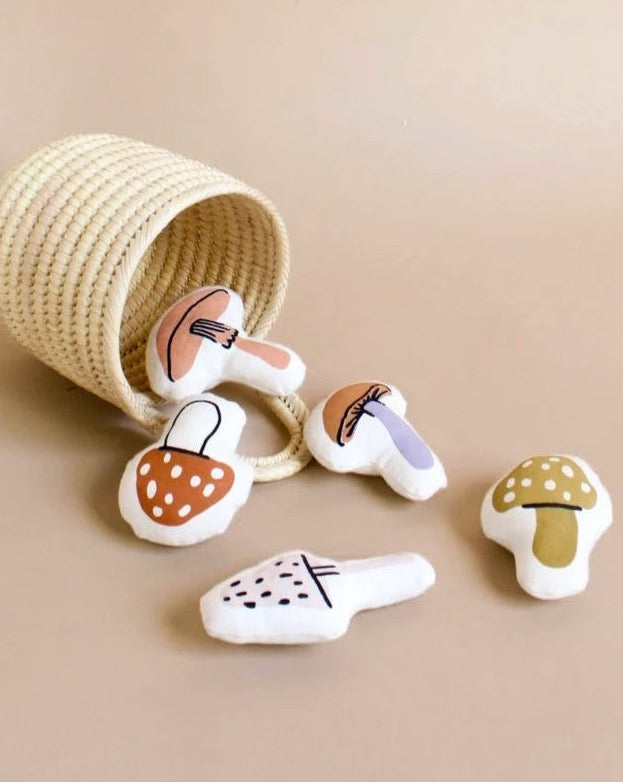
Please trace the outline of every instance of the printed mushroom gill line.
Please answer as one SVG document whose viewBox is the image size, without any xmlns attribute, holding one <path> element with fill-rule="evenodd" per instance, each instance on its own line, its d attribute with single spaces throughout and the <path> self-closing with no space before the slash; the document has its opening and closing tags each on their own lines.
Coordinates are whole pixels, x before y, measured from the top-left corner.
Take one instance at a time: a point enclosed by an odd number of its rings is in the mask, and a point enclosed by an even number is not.
<svg viewBox="0 0 623 782">
<path fill-rule="evenodd" d="M 239 331 L 233 327 L 220 322 L 207 319 L 198 319 L 191 324 L 190 329 L 191 334 L 207 339 L 216 344 L 218 344 L 225 349 L 230 350 L 238 337 Z"/>
<path fill-rule="evenodd" d="M 314 571 L 307 558 L 304 554 L 301 554 L 301 558 L 307 570 L 328 607 L 331 608 L 333 607 L 331 602 L 328 596 L 319 580 L 318 575 L 329 575 L 329 573 L 321 573 L 317 575 Z M 334 573 L 332 574 L 338 575 L 338 573 Z"/>
<path fill-rule="evenodd" d="M 176 334 L 190 312 L 211 297 L 219 293 L 227 293 L 227 291 L 222 289 L 218 289 L 209 292 L 203 297 L 189 307 L 188 308 L 172 330 L 167 341 L 166 351 L 167 361 L 167 377 L 171 382 L 175 382 L 172 369 L 172 343 Z"/>
<path fill-rule="evenodd" d="M 343 447 L 349 443 L 353 437 L 360 421 L 366 415 L 378 421 L 388 433 L 394 445 L 403 458 L 413 467 L 420 470 L 431 469 L 435 462 L 433 453 L 409 423 L 380 400 L 385 394 L 391 394 L 389 387 L 379 383 L 369 385 L 362 394 L 361 389 L 366 384 L 356 384 L 336 392 L 326 403 L 323 414 L 325 430 L 336 444 Z M 335 404 L 343 404 L 349 402 L 336 415 Z M 353 400 L 351 393 L 357 395 Z"/>
<path fill-rule="evenodd" d="M 351 439 L 362 415 L 366 414 L 374 418 L 374 414 L 366 409 L 366 405 L 372 402 L 379 402 L 382 396 L 390 392 L 389 388 L 381 384 L 371 384 L 365 392 L 361 395 L 343 411 L 338 425 L 337 432 L 336 441 L 338 445 L 343 446 Z"/>
<path fill-rule="evenodd" d="M 288 352 L 274 345 L 257 341 L 240 336 L 239 330 L 222 322 L 205 319 L 198 319 L 190 325 L 190 334 L 204 338 L 228 350 L 235 344 L 237 348 L 258 358 L 265 363 L 277 369 L 286 369 L 290 363 L 290 356 Z"/>
<path fill-rule="evenodd" d="M 530 509 L 533 508 L 559 508 L 567 510 L 576 511 L 580 511 L 582 510 L 581 506 L 562 503 L 550 502 L 537 502 L 533 503 L 528 503 L 522 504 L 522 507 Z"/>
<path fill-rule="evenodd" d="M 351 439 L 353 435 L 361 417 L 365 414 L 372 418 L 375 418 L 374 414 L 366 409 L 363 404 L 359 404 L 352 409 L 353 421 L 347 421 L 349 413 L 348 411 L 344 414 L 340 428 L 340 432 L 338 441 L 338 445 L 343 446 Z"/>
</svg>

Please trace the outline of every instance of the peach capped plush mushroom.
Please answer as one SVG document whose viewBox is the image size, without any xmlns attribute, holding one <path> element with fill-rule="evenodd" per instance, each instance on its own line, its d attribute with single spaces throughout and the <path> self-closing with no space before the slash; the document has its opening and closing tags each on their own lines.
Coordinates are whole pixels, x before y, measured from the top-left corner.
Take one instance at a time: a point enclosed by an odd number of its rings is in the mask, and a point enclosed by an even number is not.
<svg viewBox="0 0 623 782">
<path fill-rule="evenodd" d="M 146 369 L 152 389 L 166 400 L 178 401 L 227 381 L 240 382 L 270 394 L 288 394 L 296 390 L 303 381 L 306 367 L 294 352 L 283 346 L 248 337 L 242 327 L 244 313 L 242 299 L 234 291 L 216 285 L 196 290 L 180 299 L 161 317 L 152 330 L 146 347 Z"/>
<path fill-rule="evenodd" d="M 315 458 L 328 469 L 339 472 L 353 472 L 371 475 L 381 475 L 396 492 L 410 499 L 426 500 L 447 483 L 445 472 L 438 458 L 405 418 L 406 402 L 398 390 L 388 384 L 370 381 L 352 384 L 340 389 L 324 400 L 312 411 L 305 428 L 305 440 Z"/>
<path fill-rule="evenodd" d="M 539 598 L 554 599 L 574 594 L 585 589 L 589 576 L 589 554 L 597 540 L 611 523 L 612 513 L 610 498 L 595 472 L 580 457 L 553 455 L 532 457 L 523 461 L 501 479 L 486 495 L 482 510 L 482 524 L 485 535 L 512 551 L 515 556 L 518 581 L 527 592 Z"/>
</svg>

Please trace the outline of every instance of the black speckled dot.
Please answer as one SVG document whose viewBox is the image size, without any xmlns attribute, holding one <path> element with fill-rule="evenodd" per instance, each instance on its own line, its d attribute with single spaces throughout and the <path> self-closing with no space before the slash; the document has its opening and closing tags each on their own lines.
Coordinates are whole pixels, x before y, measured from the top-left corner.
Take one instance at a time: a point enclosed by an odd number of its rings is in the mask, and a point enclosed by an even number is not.
<svg viewBox="0 0 623 782">
<path fill-rule="evenodd" d="M 288 572 L 284 572 L 279 575 L 280 578 L 288 578 L 292 577 L 293 574 Z"/>
<path fill-rule="evenodd" d="M 283 598 L 279 600 L 279 604 L 282 605 L 288 605 L 290 602 L 291 601 L 287 598 Z"/>
<path fill-rule="evenodd" d="M 236 596 L 239 597 L 248 595 L 246 589 L 245 591 L 241 591 L 236 593 Z"/>
<path fill-rule="evenodd" d="M 299 580 L 296 580 L 292 583 L 295 585 L 299 586 L 303 584 L 303 582 Z"/>
<path fill-rule="evenodd" d="M 304 599 L 308 598 L 308 594 L 306 593 L 298 593 L 297 597 L 300 599 Z"/>
<path fill-rule="evenodd" d="M 231 598 L 229 596 L 225 596 L 223 599 L 224 602 L 229 602 Z"/>
<path fill-rule="evenodd" d="M 254 601 L 247 601 L 249 602 L 244 602 L 244 606 L 251 609 L 255 608 L 256 604 Z"/>
<path fill-rule="evenodd" d="M 262 577 L 260 577 L 255 580 L 256 585 L 257 584 L 261 584 L 264 580 L 264 578 Z"/>
<path fill-rule="evenodd" d="M 280 566 L 282 565 L 282 561 L 281 560 L 274 562 L 275 566 Z"/>
<path fill-rule="evenodd" d="M 292 566 L 296 567 L 300 566 L 300 563 L 296 561 L 292 563 Z"/>
<path fill-rule="evenodd" d="M 271 591 L 265 591 L 261 593 L 261 597 L 263 598 L 270 597 L 272 593 Z"/>
<path fill-rule="evenodd" d="M 240 580 L 236 580 L 230 584 L 231 587 L 235 587 L 239 585 L 241 583 Z"/>
</svg>

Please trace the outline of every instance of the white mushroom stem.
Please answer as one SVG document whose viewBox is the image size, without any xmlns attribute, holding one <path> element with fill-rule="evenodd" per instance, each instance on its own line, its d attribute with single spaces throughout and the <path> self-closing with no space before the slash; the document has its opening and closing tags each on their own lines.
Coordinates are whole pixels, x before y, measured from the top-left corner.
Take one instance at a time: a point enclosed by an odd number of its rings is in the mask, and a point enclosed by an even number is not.
<svg viewBox="0 0 623 782">
<path fill-rule="evenodd" d="M 163 446 L 188 451 L 199 454 L 214 456 L 231 453 L 235 450 L 246 422 L 246 415 L 241 407 L 235 403 L 212 395 L 206 395 L 188 401 L 180 407 L 177 413 L 173 418 L 163 439 Z"/>
<path fill-rule="evenodd" d="M 240 336 L 240 331 L 221 322 L 204 319 L 199 319 L 191 325 L 190 330 L 192 334 L 203 337 L 227 349 L 234 347 L 251 354 L 275 369 L 286 369 L 290 363 L 292 357 L 289 351 L 271 343 L 253 339 L 249 337 Z"/>
<path fill-rule="evenodd" d="M 287 394 L 296 390 L 304 380 L 305 366 L 295 353 L 279 345 L 249 337 L 240 330 L 223 323 L 206 319 L 198 319 L 191 324 L 190 333 L 205 339 L 201 361 L 208 362 L 212 357 L 215 365 L 220 367 L 221 375 L 218 382 L 232 381 L 247 384 L 266 392 L 274 394 Z"/>
<path fill-rule="evenodd" d="M 175 448 L 194 452 L 200 454 L 205 450 L 208 442 L 220 426 L 221 420 L 221 413 L 219 408 L 214 402 L 207 400 L 195 400 L 181 407 L 172 421 L 164 440 L 165 447 Z"/>
<path fill-rule="evenodd" d="M 435 571 L 429 562 L 419 554 L 404 552 L 384 556 L 338 563 L 340 578 L 330 582 L 328 590 L 340 589 L 347 592 L 358 610 L 374 608 L 408 599 L 420 595 L 435 583 Z"/>
<path fill-rule="evenodd" d="M 251 385 L 267 393 L 283 395 L 294 392 L 302 383 L 305 375 L 306 367 L 297 355 L 279 346 L 245 337 L 239 337 L 233 345 L 227 362 L 224 367 L 225 380 Z"/>
</svg>

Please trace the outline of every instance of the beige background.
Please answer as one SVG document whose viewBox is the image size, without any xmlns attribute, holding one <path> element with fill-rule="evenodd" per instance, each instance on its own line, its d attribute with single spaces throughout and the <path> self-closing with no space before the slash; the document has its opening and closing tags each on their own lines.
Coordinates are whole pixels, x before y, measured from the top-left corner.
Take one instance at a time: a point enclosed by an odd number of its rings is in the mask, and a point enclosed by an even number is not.
<svg viewBox="0 0 623 782">
<path fill-rule="evenodd" d="M 578 453 L 593 463 L 621 507 L 621 315 L 623 222 L 623 9 L 618 2 L 229 2 L 104 2 L 23 0 L 3 4 L 0 31 L 0 169 L 11 165 L 41 144 L 74 131 L 112 131 L 147 140 L 214 164 L 262 189 L 283 211 L 293 243 L 291 288 L 274 337 L 291 343 L 309 362 L 304 394 L 311 404 L 341 383 L 369 377 L 391 380 L 409 397 L 412 419 L 444 458 L 451 488 L 422 506 L 395 497 L 377 480 L 334 476 L 315 467 L 281 484 L 259 486 L 226 535 L 188 550 L 167 550 L 135 540 L 116 511 L 116 487 L 124 463 L 145 441 L 113 410 L 40 365 L 3 335 L 0 339 L 0 488 L 2 497 L 0 778 L 7 781 L 128 780 L 365 780 L 619 782 L 623 772 L 622 525 L 615 523 L 594 553 L 592 582 L 584 596 L 545 605 L 526 597 L 516 584 L 511 556 L 481 537 L 477 509 L 486 486 L 523 456 L 546 451 Z M 273 553 L 299 546 L 340 558 L 415 548 L 438 568 L 438 586 L 418 601 L 357 617 L 344 640 L 312 648 L 234 648 L 204 636 L 197 609 L 199 594 L 228 574 Z M 245 440 L 248 452 L 276 447 L 281 435 L 257 415 Z"/>
</svg>

